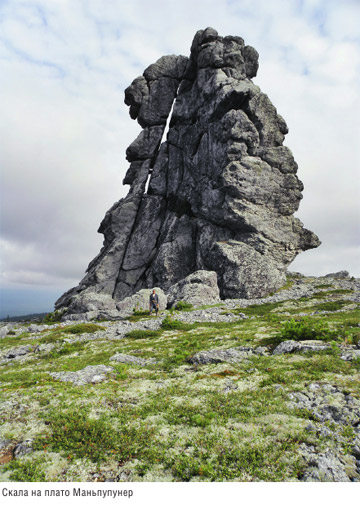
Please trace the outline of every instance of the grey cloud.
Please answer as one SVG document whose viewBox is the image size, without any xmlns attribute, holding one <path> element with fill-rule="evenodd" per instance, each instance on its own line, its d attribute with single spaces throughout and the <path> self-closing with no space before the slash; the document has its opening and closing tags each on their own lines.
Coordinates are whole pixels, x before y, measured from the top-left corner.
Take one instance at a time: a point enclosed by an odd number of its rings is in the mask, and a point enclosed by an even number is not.
<svg viewBox="0 0 360 509">
<path fill-rule="evenodd" d="M 2 218 L 1 227 L 2 285 L 15 285 L 71 287 L 80 280 L 88 264 L 101 248 L 102 238 L 96 231 L 107 209 L 128 191 L 120 184 L 126 171 L 125 150 L 141 129 L 129 117 L 123 101 L 123 89 L 151 63 L 165 53 L 187 54 L 195 31 L 208 25 L 213 26 L 222 34 L 240 35 L 260 52 L 260 70 L 255 81 L 269 96 L 288 123 L 290 131 L 286 141 L 299 164 L 299 176 L 305 185 L 304 198 L 298 214 L 305 226 L 316 232 L 324 243 L 319 249 L 303 254 L 292 264 L 305 273 L 321 274 L 344 268 L 355 272 L 359 189 L 353 184 L 358 178 L 359 160 L 358 139 L 360 55 L 359 30 L 351 21 L 349 35 L 342 24 L 336 31 L 334 20 L 349 20 L 353 11 L 350 3 L 317 1 L 291 2 L 256 0 L 237 2 L 218 1 L 148 2 L 144 0 L 104 2 L 48 2 L 41 0 L 33 4 L 15 0 L 1 5 L 2 27 L 6 44 L 0 43 L 1 72 L 0 95 L 3 100 L 0 133 L 3 146 L 0 155 L 2 179 Z M 323 13 L 323 28 L 317 25 L 316 8 Z"/>
</svg>

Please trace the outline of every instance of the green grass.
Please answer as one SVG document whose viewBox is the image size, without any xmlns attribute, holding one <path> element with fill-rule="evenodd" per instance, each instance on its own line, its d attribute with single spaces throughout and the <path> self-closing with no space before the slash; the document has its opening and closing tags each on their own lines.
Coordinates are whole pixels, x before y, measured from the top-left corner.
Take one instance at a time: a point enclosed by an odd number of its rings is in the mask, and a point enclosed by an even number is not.
<svg viewBox="0 0 360 509">
<path fill-rule="evenodd" d="M 328 302 L 316 305 L 313 309 L 320 311 L 337 311 L 343 308 L 344 306 L 349 304 L 349 301 L 336 301 L 332 302 Z"/>
<path fill-rule="evenodd" d="M 299 451 L 300 443 L 312 444 L 317 451 L 334 448 L 349 453 L 354 429 L 333 424 L 338 441 L 307 430 L 306 426 L 317 419 L 311 411 L 291 407 L 289 393 L 306 390 L 310 382 L 333 384 L 355 397 L 360 398 L 360 360 L 348 362 L 341 360 L 339 352 L 339 344 L 356 344 L 360 339 L 360 309 L 344 310 L 341 294 L 332 292 L 328 296 L 331 305 L 341 306 L 335 314 L 295 317 L 306 309 L 314 311 L 318 305 L 312 298 L 236 308 L 251 318 L 228 322 L 187 324 L 177 319 L 177 313 L 166 313 L 161 329 L 155 331 L 135 329 L 122 338 L 102 336 L 98 338 L 78 337 L 74 344 L 64 343 L 64 337 L 102 329 L 75 324 L 27 337 L 26 344 L 54 343 L 56 347 L 50 352 L 36 353 L 23 360 L 0 366 L 0 434 L 18 442 L 27 436 L 36 436 L 34 453 L 0 466 L 0 482 L 10 476 L 10 481 L 93 481 L 93 473 L 98 472 L 100 480 L 117 477 L 120 472 L 126 472 L 131 481 L 298 481 L 305 467 Z M 254 347 L 264 344 L 274 345 L 287 339 L 315 339 L 331 345 L 330 350 L 277 356 L 252 356 L 240 362 L 193 366 L 188 363 L 188 358 L 202 350 L 224 349 L 242 345 Z M 114 370 L 103 383 L 78 386 L 53 380 L 48 373 L 54 371 L 75 371 L 94 364 L 111 364 Z M 109 362 L 110 357 L 119 351 L 144 358 L 155 357 L 159 363 L 143 367 Z M 0 341 L 2 348 L 22 344 L 15 336 L 9 336 Z M 151 319 L 146 312 L 137 312 L 132 321 Z M 291 318 L 283 314 L 288 310 L 294 313 Z"/>
<path fill-rule="evenodd" d="M 37 439 L 34 443 L 34 448 L 39 450 L 66 451 L 71 457 L 80 458 L 87 458 L 94 462 L 98 462 L 113 457 L 118 461 L 122 462 L 144 453 L 151 442 L 152 434 L 152 429 L 144 425 L 134 426 L 129 423 L 123 424 L 115 428 L 110 425 L 104 418 L 96 419 L 89 418 L 85 410 L 77 412 L 74 408 L 73 412 L 53 412 L 46 417 L 49 427 L 49 433 Z"/>
<path fill-rule="evenodd" d="M 100 330 L 105 330 L 105 327 L 98 325 L 94 323 L 84 323 L 62 327 L 60 326 L 54 329 L 48 334 L 45 333 L 39 341 L 39 343 L 55 343 L 61 340 L 65 336 L 69 334 L 74 335 L 78 335 L 88 333 L 92 333 L 96 332 Z"/>
<path fill-rule="evenodd" d="M 2 386 L 2 390 L 9 392 L 13 390 L 25 389 L 46 384 L 51 379 L 49 375 L 42 371 L 37 371 L 30 368 L 24 369 L 18 370 L 20 369 L 12 368 L 14 369 L 3 370 L 0 374 L 0 382 Z"/>
<path fill-rule="evenodd" d="M 125 338 L 140 339 L 152 338 L 156 338 L 161 336 L 161 331 L 153 330 L 133 330 L 125 334 Z"/>
<path fill-rule="evenodd" d="M 282 302 L 277 302 L 275 303 L 255 304 L 242 308 L 237 308 L 234 312 L 240 314 L 238 313 L 243 313 L 247 315 L 248 316 L 257 316 L 261 317 L 268 316 L 268 314 L 283 304 Z"/>
<path fill-rule="evenodd" d="M 86 343 L 81 343 L 69 344 L 65 343 L 57 350 L 53 350 L 43 355 L 42 358 L 49 359 L 57 359 L 64 356 L 70 355 L 76 352 L 78 353 L 83 352 L 86 347 Z"/>
<path fill-rule="evenodd" d="M 58 310 L 54 310 L 56 311 L 49 313 L 44 317 L 43 322 L 43 323 L 48 324 L 52 324 L 61 322 L 61 319 L 64 313 L 64 312 Z"/>
<path fill-rule="evenodd" d="M 177 480 L 182 481 L 189 481 L 193 479 L 213 481 L 246 480 L 256 480 L 281 481 L 285 479 L 292 453 L 298 445 L 294 439 L 290 437 L 282 442 L 257 444 L 251 443 L 242 445 L 242 441 L 234 437 L 228 440 L 220 434 L 208 434 L 199 437 L 192 445 L 193 449 L 192 453 L 170 454 L 165 463 L 171 470 Z M 296 461 L 292 460 L 295 475 L 299 475 L 303 466 L 301 460 L 297 459 Z"/>
<path fill-rule="evenodd" d="M 337 335 L 335 331 L 331 331 L 327 324 L 322 321 L 313 320 L 309 318 L 304 318 L 298 321 L 293 319 L 284 323 L 279 332 L 278 337 L 281 341 L 290 340 L 298 341 L 311 340 L 331 341 L 335 339 Z"/>
<path fill-rule="evenodd" d="M 138 311 L 134 311 L 133 314 L 126 318 L 129 321 L 133 323 L 144 319 L 151 319 L 150 314 L 149 316 L 149 311 L 141 310 L 136 310 Z"/>
<path fill-rule="evenodd" d="M 334 289 L 327 291 L 317 292 L 312 294 L 311 298 L 322 298 L 328 296 L 332 296 L 341 295 L 350 294 L 354 293 L 354 291 L 349 289 Z M 326 284 L 325 287 L 327 288 Z M 319 288 L 319 287 L 320 286 L 316 287 Z"/>
<path fill-rule="evenodd" d="M 175 310 L 180 311 L 189 311 L 193 309 L 193 305 L 190 303 L 183 301 L 179 301 L 175 306 Z"/>
<path fill-rule="evenodd" d="M 11 481 L 22 482 L 42 482 L 46 481 L 46 475 L 44 471 L 44 465 L 41 459 L 32 460 L 24 459 L 17 459 L 8 464 L 4 466 L 4 471 L 11 471 L 10 478 Z"/>
<path fill-rule="evenodd" d="M 67 326 L 62 328 L 62 332 L 64 333 L 73 334 L 78 335 L 76 334 L 93 333 L 100 330 L 105 330 L 105 327 L 98 325 L 94 323 L 80 323 L 82 324 L 78 324 L 71 326 Z"/>
<path fill-rule="evenodd" d="M 196 325 L 182 322 L 180 320 L 172 318 L 170 315 L 168 315 L 163 319 L 161 328 L 164 330 L 171 330 L 188 331 L 196 327 Z"/>
</svg>

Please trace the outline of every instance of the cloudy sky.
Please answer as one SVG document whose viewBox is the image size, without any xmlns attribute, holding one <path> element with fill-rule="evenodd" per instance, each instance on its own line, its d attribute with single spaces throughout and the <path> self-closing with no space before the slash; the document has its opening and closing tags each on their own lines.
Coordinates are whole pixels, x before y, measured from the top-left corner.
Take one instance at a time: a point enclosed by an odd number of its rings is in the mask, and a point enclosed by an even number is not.
<svg viewBox="0 0 360 509">
<path fill-rule="evenodd" d="M 128 192 L 121 182 L 128 167 L 124 151 L 141 129 L 130 117 L 123 101 L 125 88 L 149 65 L 165 54 L 188 54 L 193 36 L 198 29 L 213 26 L 222 35 L 240 35 L 260 53 L 260 68 L 254 81 L 269 97 L 287 122 L 290 131 L 285 142 L 291 149 L 299 165 L 298 175 L 305 185 L 304 198 L 296 216 L 323 241 L 319 249 L 300 254 L 290 268 L 311 275 L 321 275 L 346 268 L 353 276 L 360 276 L 359 222 L 360 112 L 360 0 L 147 0 L 0 0 L 0 119 L 1 221 L 0 251 L 1 259 L 1 316 L 51 310 L 55 299 L 81 279 L 89 262 L 100 250 L 103 237 L 96 232 L 101 220 L 112 204 Z"/>
</svg>

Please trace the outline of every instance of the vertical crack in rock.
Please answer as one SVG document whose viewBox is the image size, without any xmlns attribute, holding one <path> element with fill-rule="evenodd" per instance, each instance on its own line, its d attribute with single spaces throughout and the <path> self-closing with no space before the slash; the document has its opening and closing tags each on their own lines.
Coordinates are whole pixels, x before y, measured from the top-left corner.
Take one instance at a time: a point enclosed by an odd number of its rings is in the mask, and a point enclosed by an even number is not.
<svg viewBox="0 0 360 509">
<path fill-rule="evenodd" d="M 69 307 L 74 296 L 82 292 L 94 292 L 106 294 L 119 301 L 141 289 L 157 285 L 167 291 L 171 286 L 197 270 L 216 271 L 221 298 L 260 298 L 284 284 L 286 268 L 300 252 L 321 245 L 317 236 L 304 228 L 300 220 L 294 217 L 302 197 L 303 186 L 296 174 L 298 167 L 289 148 L 282 145 L 289 128 L 266 95 L 251 81 L 258 71 L 258 53 L 239 37 L 221 37 L 212 27 L 196 32 L 189 57 L 171 55 L 162 57 L 143 72 L 125 91 L 125 102 L 129 107 L 130 116 L 138 121 L 143 129 L 125 153 L 130 165 L 123 182 L 130 187 L 128 195 L 113 205 L 100 225 L 99 232 L 104 234 L 104 244 L 100 253 L 90 264 L 85 277 L 76 288 L 70 290 L 57 301 L 56 308 Z"/>
</svg>

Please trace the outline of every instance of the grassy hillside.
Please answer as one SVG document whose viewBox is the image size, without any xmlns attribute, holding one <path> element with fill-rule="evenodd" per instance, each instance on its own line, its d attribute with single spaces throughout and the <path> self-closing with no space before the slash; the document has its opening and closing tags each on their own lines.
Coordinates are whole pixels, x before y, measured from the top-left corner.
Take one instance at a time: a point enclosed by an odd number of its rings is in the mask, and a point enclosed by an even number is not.
<svg viewBox="0 0 360 509">
<path fill-rule="evenodd" d="M 125 321 L 84 324 L 62 323 L 32 327 L 22 324 L 8 325 L 0 342 L 0 481 L 237 481 L 360 480 L 360 352 L 359 280 L 342 281 L 308 278 L 298 281 L 289 279 L 287 287 L 272 297 L 255 302 L 227 301 L 210 309 L 164 312 L 158 319 L 139 313 Z M 276 354 L 275 349 L 286 341 L 295 342 L 291 352 Z"/>
</svg>

